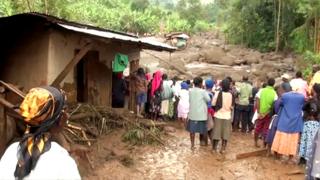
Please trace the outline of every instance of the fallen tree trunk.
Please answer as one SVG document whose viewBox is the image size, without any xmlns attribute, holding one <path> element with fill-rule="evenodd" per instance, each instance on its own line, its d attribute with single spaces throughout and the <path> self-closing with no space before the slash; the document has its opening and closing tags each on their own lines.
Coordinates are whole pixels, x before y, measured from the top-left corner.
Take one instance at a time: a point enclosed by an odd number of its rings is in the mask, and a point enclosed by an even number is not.
<svg viewBox="0 0 320 180">
<path fill-rule="evenodd" d="M 268 152 L 267 151 L 266 149 L 262 149 L 264 150 L 259 150 L 251 152 L 244 153 L 238 154 L 236 155 L 236 159 L 242 159 L 258 156 L 264 155 Z"/>
</svg>

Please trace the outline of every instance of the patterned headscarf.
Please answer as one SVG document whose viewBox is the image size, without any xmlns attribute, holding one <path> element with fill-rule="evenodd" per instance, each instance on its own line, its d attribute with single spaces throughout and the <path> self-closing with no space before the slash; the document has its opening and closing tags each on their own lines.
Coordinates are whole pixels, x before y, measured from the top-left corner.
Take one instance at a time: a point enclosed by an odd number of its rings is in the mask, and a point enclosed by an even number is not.
<svg viewBox="0 0 320 180">
<path fill-rule="evenodd" d="M 47 86 L 49 87 L 44 87 L 34 88 L 29 91 L 25 98 L 20 106 L 20 111 L 25 123 L 26 123 L 27 127 L 26 131 L 22 139 L 19 143 L 18 154 L 18 160 L 14 174 L 16 178 L 21 179 L 30 174 L 30 173 L 35 167 L 40 156 L 49 150 L 51 145 L 51 140 L 50 129 L 56 125 L 59 121 L 64 112 L 65 98 L 64 94 L 56 88 Z"/>
</svg>

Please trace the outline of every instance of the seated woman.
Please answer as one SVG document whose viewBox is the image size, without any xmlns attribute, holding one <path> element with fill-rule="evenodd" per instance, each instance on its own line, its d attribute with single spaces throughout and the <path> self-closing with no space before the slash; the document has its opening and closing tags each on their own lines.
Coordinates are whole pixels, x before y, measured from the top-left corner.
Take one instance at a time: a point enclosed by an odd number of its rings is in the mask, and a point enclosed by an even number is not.
<svg viewBox="0 0 320 180">
<path fill-rule="evenodd" d="M 20 113 L 27 128 L 24 135 L 19 142 L 14 143 L 9 146 L 2 157 L 0 163 L 0 175 L 1 179 L 81 179 L 76 163 L 65 149 L 55 142 L 52 141 L 53 136 L 59 132 L 67 119 L 67 115 L 64 110 L 65 102 L 65 96 L 58 89 L 51 87 L 32 88 L 31 89 L 20 106 Z"/>
</svg>

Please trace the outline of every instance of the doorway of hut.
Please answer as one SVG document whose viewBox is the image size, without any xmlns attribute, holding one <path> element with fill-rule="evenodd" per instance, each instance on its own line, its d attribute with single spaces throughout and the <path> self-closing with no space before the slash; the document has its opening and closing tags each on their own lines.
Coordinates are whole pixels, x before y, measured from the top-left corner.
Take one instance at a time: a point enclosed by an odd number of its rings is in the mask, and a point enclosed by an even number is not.
<svg viewBox="0 0 320 180">
<path fill-rule="evenodd" d="M 77 91 L 77 101 L 83 103 L 88 103 L 97 106 L 111 106 L 111 97 L 112 75 L 112 70 L 103 63 L 99 61 L 99 51 L 89 51 L 80 61 L 77 65 L 75 69 L 75 79 Z"/>
</svg>

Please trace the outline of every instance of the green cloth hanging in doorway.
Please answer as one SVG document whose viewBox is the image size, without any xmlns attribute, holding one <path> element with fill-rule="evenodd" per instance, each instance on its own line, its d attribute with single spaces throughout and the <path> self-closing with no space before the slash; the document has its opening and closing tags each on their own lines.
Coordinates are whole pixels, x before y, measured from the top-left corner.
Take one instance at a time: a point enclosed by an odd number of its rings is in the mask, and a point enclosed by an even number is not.
<svg viewBox="0 0 320 180">
<path fill-rule="evenodd" d="M 129 60 L 128 56 L 123 54 L 117 53 L 115 56 L 115 58 L 113 62 L 113 72 L 123 72 L 127 66 L 129 62 Z"/>
</svg>

